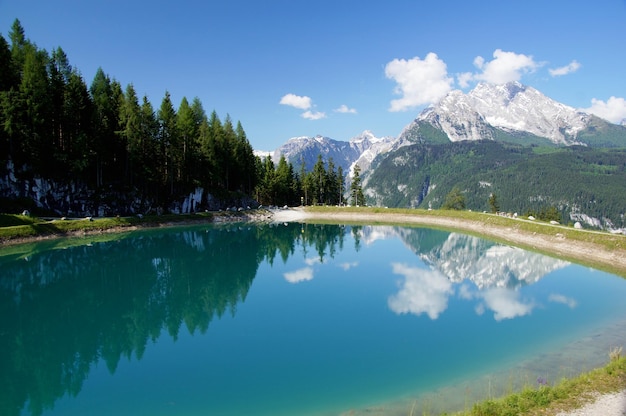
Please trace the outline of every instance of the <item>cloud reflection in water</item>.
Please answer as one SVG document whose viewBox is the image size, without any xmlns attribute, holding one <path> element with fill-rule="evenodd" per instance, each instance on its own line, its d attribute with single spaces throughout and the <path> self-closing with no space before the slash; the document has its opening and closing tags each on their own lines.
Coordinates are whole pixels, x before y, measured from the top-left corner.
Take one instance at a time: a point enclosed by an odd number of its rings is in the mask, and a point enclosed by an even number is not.
<svg viewBox="0 0 626 416">
<path fill-rule="evenodd" d="M 401 264 L 393 263 L 392 267 L 394 274 L 404 275 L 404 282 L 399 292 L 388 299 L 388 305 L 393 312 L 400 314 L 410 313 L 417 315 L 425 313 L 433 320 L 437 319 L 442 312 L 447 308 L 448 298 L 453 292 L 452 287 L 452 283 L 442 274 L 435 270 L 426 270 Z"/>
</svg>

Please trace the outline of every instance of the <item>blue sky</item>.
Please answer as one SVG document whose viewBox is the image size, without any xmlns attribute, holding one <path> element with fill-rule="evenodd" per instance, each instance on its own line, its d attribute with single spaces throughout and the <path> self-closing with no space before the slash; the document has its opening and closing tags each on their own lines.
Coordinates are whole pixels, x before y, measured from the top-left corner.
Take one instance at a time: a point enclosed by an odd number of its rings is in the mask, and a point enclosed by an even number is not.
<svg viewBox="0 0 626 416">
<path fill-rule="evenodd" d="M 369 129 L 375 136 L 398 136 L 423 108 L 454 88 L 468 91 L 480 81 L 500 83 L 515 80 L 536 88 L 547 96 L 576 108 L 587 109 L 616 123 L 626 117 L 626 1 L 499 0 L 425 1 L 388 0 L 381 2 L 342 0 L 299 1 L 295 0 L 162 1 L 124 0 L 0 0 L 0 31 L 6 39 L 14 19 L 19 18 L 29 39 L 48 51 L 60 45 L 90 86 L 98 66 L 124 86 L 131 82 L 140 96 L 147 95 L 154 107 L 158 109 L 167 89 L 176 108 L 183 97 L 200 98 L 207 113 L 215 110 L 222 120 L 228 113 L 235 122 L 240 120 L 254 149 L 273 150 L 292 137 L 322 135 L 345 141 Z"/>
</svg>

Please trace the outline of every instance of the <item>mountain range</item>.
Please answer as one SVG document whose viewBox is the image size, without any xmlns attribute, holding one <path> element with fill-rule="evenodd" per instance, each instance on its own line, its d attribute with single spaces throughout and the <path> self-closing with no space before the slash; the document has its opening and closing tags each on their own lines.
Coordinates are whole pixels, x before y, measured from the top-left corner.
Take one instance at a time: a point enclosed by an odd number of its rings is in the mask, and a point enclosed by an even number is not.
<svg viewBox="0 0 626 416">
<path fill-rule="evenodd" d="M 320 153 L 325 161 L 332 157 L 334 163 L 350 174 L 354 165 L 358 164 L 362 172 L 364 190 L 369 204 L 399 207 L 439 207 L 452 187 L 460 187 L 465 195 L 468 209 L 487 209 L 486 201 L 491 193 L 499 195 L 502 210 L 523 211 L 556 205 L 566 221 L 581 221 L 591 226 L 624 231 L 626 226 L 624 201 L 626 197 L 626 126 L 614 124 L 551 99 L 534 88 L 515 82 L 499 85 L 481 83 L 467 93 L 457 90 L 450 92 L 437 103 L 423 110 L 397 137 L 377 138 L 368 130 L 346 142 L 321 136 L 293 138 L 272 153 L 275 161 L 282 155 L 297 168 L 303 163 L 310 170 Z"/>
</svg>

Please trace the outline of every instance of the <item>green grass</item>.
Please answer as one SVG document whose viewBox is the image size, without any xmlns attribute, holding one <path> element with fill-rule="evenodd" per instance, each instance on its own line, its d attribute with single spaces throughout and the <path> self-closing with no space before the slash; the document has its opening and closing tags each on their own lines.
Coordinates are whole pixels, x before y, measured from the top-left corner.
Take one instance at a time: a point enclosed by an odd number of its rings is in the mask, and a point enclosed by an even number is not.
<svg viewBox="0 0 626 416">
<path fill-rule="evenodd" d="M 477 403 L 469 410 L 451 414 L 457 416 L 482 416 L 553 415 L 563 411 L 569 411 L 580 407 L 593 399 L 596 393 L 604 394 L 620 391 L 626 386 L 626 357 L 614 357 L 605 367 L 599 368 L 570 379 L 565 378 L 554 385 L 543 385 L 539 387 L 527 386 L 522 391 L 500 398 Z"/>
<path fill-rule="evenodd" d="M 210 221 L 214 215 L 210 213 L 197 213 L 199 214 L 175 215 L 147 216 L 142 218 L 136 217 L 115 217 L 84 219 L 72 219 L 64 220 L 60 219 L 48 220 L 18 215 L 0 214 L 0 241 L 27 239 L 32 237 L 65 236 L 81 233 L 95 233 L 115 229 L 122 231 L 127 228 L 139 226 L 149 227 L 167 223 L 178 223 Z"/>
</svg>

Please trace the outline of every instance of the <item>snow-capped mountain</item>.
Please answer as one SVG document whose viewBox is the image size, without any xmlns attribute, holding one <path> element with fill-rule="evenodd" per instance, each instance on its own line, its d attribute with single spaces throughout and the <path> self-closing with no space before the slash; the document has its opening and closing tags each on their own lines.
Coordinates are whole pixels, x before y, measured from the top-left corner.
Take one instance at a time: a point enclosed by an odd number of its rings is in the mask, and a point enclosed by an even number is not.
<svg viewBox="0 0 626 416">
<path fill-rule="evenodd" d="M 291 163 L 295 168 L 299 168 L 303 162 L 307 170 L 311 170 L 320 154 L 326 163 L 331 157 L 336 167 L 341 166 L 346 174 L 357 161 L 362 169 L 367 169 L 375 156 L 382 151 L 387 150 L 395 139 L 390 137 L 378 138 L 369 131 L 364 132 L 348 141 L 341 141 L 321 136 L 309 137 L 305 136 L 292 138 L 273 152 L 272 158 L 276 163 L 283 154 L 287 161 Z"/>
<path fill-rule="evenodd" d="M 436 104 L 426 109 L 410 124 L 406 127 L 400 136 L 400 142 L 408 141 L 412 142 L 419 141 L 424 137 L 423 126 L 427 124 L 441 134 L 445 135 L 450 141 L 475 140 L 495 140 L 503 134 L 519 138 L 520 142 L 531 137 L 546 139 L 557 145 L 578 145 L 586 143 L 579 139 L 580 134 L 588 129 L 593 121 L 597 123 L 598 118 L 582 112 L 547 97 L 534 88 L 514 82 L 501 85 L 482 83 L 466 94 L 458 90 L 452 91 Z"/>
</svg>

